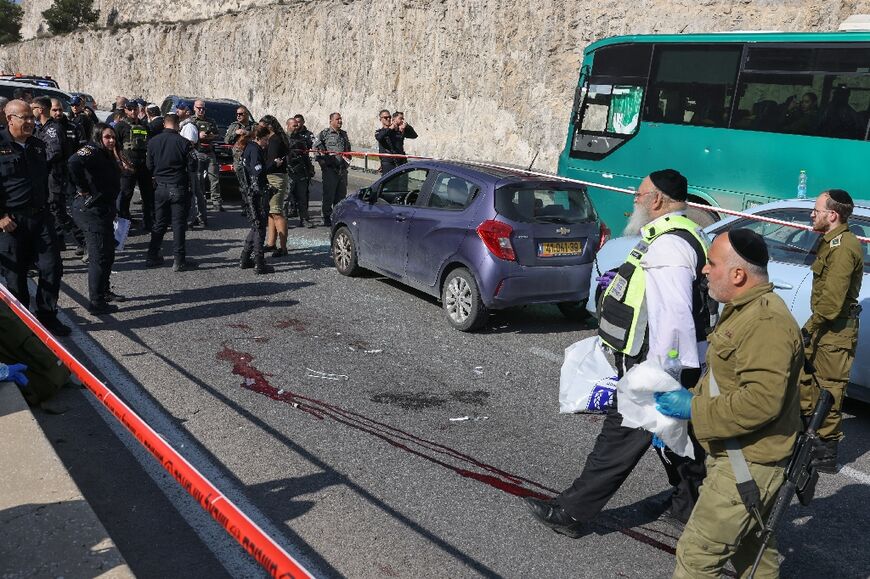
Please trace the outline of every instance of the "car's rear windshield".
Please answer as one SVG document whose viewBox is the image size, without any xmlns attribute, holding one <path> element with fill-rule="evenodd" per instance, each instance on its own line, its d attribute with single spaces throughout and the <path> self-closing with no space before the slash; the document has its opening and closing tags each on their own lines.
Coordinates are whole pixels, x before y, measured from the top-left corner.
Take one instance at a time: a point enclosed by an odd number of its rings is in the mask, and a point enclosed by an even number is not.
<svg viewBox="0 0 870 579">
<path fill-rule="evenodd" d="M 597 217 L 585 190 L 577 188 L 555 188 L 551 186 L 522 184 L 502 187 L 496 190 L 495 199 L 495 208 L 498 213 L 509 219 L 521 222 L 538 223 L 579 223 L 593 220 Z"/>
<path fill-rule="evenodd" d="M 240 105 L 232 103 L 215 102 L 211 101 L 206 101 L 206 115 L 214 120 L 221 132 L 225 132 L 231 123 L 235 122 L 236 118 L 236 111 Z"/>
</svg>

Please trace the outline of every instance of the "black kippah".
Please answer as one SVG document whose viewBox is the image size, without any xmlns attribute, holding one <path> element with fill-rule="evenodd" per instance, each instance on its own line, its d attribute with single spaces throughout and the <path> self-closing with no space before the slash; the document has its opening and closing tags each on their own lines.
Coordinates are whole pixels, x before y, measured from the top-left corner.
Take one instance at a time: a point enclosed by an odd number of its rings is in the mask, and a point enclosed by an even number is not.
<svg viewBox="0 0 870 579">
<path fill-rule="evenodd" d="M 749 263 L 761 267 L 766 267 L 769 260 L 769 253 L 765 242 L 762 236 L 748 229 L 742 228 L 738 228 L 728 232 L 728 237 L 731 244 L 736 253 Z"/>
<path fill-rule="evenodd" d="M 655 187 L 672 199 L 678 201 L 686 201 L 688 195 L 687 184 L 687 180 L 682 174 L 675 170 L 671 169 L 664 169 L 658 171 L 652 172 L 649 176 Z"/>
<path fill-rule="evenodd" d="M 827 191 L 828 196 L 834 201 L 841 204 L 852 206 L 854 207 L 854 203 L 852 198 L 845 190 L 839 189 L 832 189 Z"/>
</svg>

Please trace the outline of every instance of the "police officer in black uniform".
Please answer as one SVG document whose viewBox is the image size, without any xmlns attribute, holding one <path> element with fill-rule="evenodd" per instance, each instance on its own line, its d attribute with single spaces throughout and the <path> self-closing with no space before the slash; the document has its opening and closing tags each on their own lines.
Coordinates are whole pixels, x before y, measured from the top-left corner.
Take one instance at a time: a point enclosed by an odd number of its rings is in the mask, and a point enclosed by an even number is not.
<svg viewBox="0 0 870 579">
<path fill-rule="evenodd" d="M 67 336 L 72 330 L 57 319 L 57 303 L 62 273 L 62 264 L 56 236 L 54 220 L 48 209 L 48 166 L 44 143 L 33 136 L 34 118 L 28 104 L 20 100 L 12 100 L 3 109 L 7 128 L 0 132 L 0 270 L 10 290 L 21 303 L 29 308 L 30 298 L 27 282 L 27 271 L 34 264 L 39 273 L 36 297 L 36 316 L 49 331 L 58 336 Z"/>
<path fill-rule="evenodd" d="M 167 114 L 163 119 L 164 131 L 152 138 L 148 145 L 147 158 L 147 166 L 154 176 L 156 184 L 155 197 L 155 224 L 152 231 L 146 261 L 146 267 L 157 267 L 163 262 L 160 250 L 164 235 L 171 222 L 174 247 L 174 271 L 183 271 L 193 266 L 193 261 L 186 257 L 185 238 L 187 226 L 187 214 L 190 201 L 189 176 L 197 171 L 198 161 L 192 143 L 178 133 L 179 119 L 176 114 Z"/>
<path fill-rule="evenodd" d="M 269 210 L 269 196 L 266 176 L 272 166 L 266 164 L 265 151 L 269 141 L 270 129 L 258 125 L 250 134 L 244 136 L 239 141 L 245 143 L 241 167 L 243 174 L 240 179 L 245 189 L 242 193 L 251 227 L 244 243 L 240 264 L 241 269 L 254 268 L 256 274 L 274 273 L 274 268 L 265 264 L 264 246 Z"/>
<path fill-rule="evenodd" d="M 49 165 L 49 209 L 55 221 L 59 250 L 64 250 L 64 232 L 72 234 L 76 241 L 79 255 L 83 254 L 84 238 L 83 234 L 73 221 L 67 210 L 67 192 L 69 180 L 66 161 L 75 149 L 70 146 L 65 125 L 57 119 L 66 120 L 60 100 L 42 96 L 35 99 L 31 109 L 40 113 L 39 126 L 34 135 L 44 142 L 46 147 L 47 161 Z M 72 131 L 76 132 L 74 127 L 70 127 Z"/>
<path fill-rule="evenodd" d="M 82 97 L 74 96 L 69 101 L 72 114 L 69 120 L 76 126 L 78 133 L 78 144 L 83 145 L 87 143 L 90 138 L 93 128 L 93 123 L 88 115 L 85 111 L 85 105 Z"/>
<path fill-rule="evenodd" d="M 121 200 L 119 212 L 120 216 L 130 220 L 130 205 L 134 192 L 134 187 L 138 185 L 142 201 L 143 221 L 143 229 L 147 232 L 152 231 L 154 216 L 154 198 L 152 182 L 152 177 L 146 166 L 147 141 L 149 136 L 147 127 L 139 123 L 138 112 L 139 107 L 137 101 L 129 101 L 124 106 L 125 118 L 116 123 L 115 130 L 117 135 L 118 145 L 132 165 L 133 169 L 132 173 L 122 174 L 121 183 Z"/>
<path fill-rule="evenodd" d="M 90 142 L 69 158 L 68 165 L 77 194 L 73 202 L 73 216 L 85 234 L 89 257 L 88 274 L 89 312 L 96 315 L 114 312 L 118 308 L 110 301 L 124 301 L 123 297 L 111 291 L 109 279 L 115 256 L 114 221 L 116 214 L 115 201 L 121 182 L 123 160 L 116 142 L 115 130 L 102 122 L 94 126 Z"/>
</svg>

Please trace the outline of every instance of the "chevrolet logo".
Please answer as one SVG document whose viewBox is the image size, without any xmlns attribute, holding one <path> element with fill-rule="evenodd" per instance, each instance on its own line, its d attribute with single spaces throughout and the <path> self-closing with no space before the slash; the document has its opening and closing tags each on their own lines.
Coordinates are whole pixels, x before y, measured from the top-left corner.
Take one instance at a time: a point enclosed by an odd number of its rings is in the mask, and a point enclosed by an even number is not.
<svg viewBox="0 0 870 579">
<path fill-rule="evenodd" d="M 569 228 L 561 227 L 556 230 L 556 232 L 563 236 L 568 235 L 571 231 Z"/>
</svg>

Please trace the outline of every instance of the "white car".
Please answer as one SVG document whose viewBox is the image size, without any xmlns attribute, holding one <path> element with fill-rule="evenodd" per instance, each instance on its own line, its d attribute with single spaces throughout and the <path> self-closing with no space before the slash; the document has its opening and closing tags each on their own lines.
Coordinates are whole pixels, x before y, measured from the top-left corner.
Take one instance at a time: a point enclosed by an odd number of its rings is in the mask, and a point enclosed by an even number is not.
<svg viewBox="0 0 870 579">
<path fill-rule="evenodd" d="M 740 217 L 728 217 L 704 228 L 711 238 L 722 231 L 734 228 L 748 228 L 762 235 L 766 240 L 770 256 L 768 271 L 776 292 L 781 296 L 800 325 L 810 317 L 810 297 L 812 286 L 812 274 L 810 268 L 815 258 L 814 250 L 819 234 L 798 228 Z M 847 396 L 870 403 L 870 274 L 869 246 L 865 242 L 862 246 L 864 251 L 864 275 L 859 300 L 863 308 L 860 318 L 859 337 L 856 356 L 852 368 Z M 586 307 L 595 315 L 601 291 L 594 279 L 607 271 L 619 267 L 639 238 L 629 236 L 610 239 L 599 251 L 593 265 L 593 273 L 590 283 L 590 299 Z M 747 209 L 748 213 L 797 224 L 810 225 L 810 212 L 814 205 L 814 199 L 795 199 L 774 202 Z M 850 229 L 859 236 L 870 237 L 870 208 L 865 201 L 859 201 L 849 221 Z"/>
</svg>

